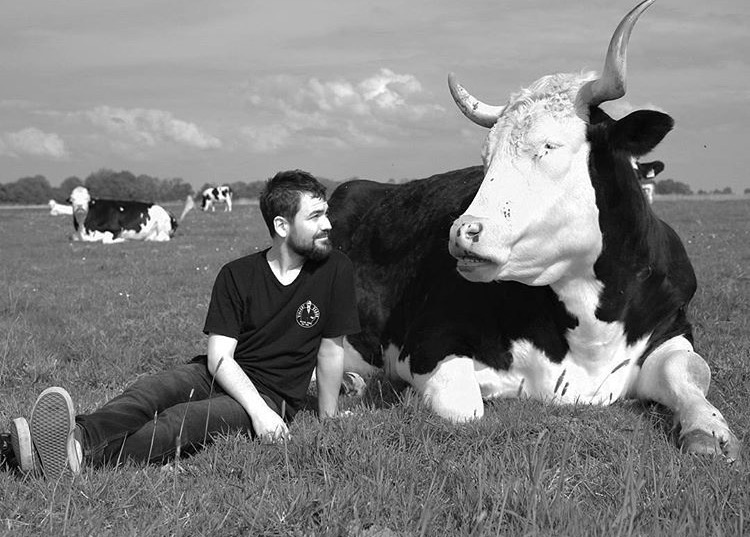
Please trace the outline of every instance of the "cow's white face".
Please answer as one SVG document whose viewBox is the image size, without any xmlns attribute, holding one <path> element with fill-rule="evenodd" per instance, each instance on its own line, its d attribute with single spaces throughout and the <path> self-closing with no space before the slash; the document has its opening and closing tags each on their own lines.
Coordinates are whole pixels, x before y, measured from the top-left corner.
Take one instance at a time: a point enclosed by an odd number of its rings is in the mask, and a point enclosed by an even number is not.
<svg viewBox="0 0 750 537">
<path fill-rule="evenodd" d="M 79 230 L 83 231 L 85 222 L 89 209 L 91 198 L 90 194 L 87 188 L 80 186 L 74 188 L 70 195 L 70 202 L 73 210 L 73 214 Z"/>
<path fill-rule="evenodd" d="M 70 195 L 69 199 L 74 211 L 74 212 L 83 210 L 87 212 L 91 197 L 88 190 L 85 187 L 79 186 L 73 189 Z"/>
<path fill-rule="evenodd" d="M 601 250 L 602 241 L 598 223 L 598 211 L 588 169 L 589 145 L 586 140 L 586 122 L 576 113 L 575 100 L 578 89 L 591 75 L 555 75 L 541 79 L 529 88 L 513 96 L 487 137 L 483 151 L 485 177 L 473 201 L 466 211 L 452 226 L 449 244 L 450 252 L 458 259 L 457 268 L 461 275 L 472 281 L 512 280 L 531 285 L 548 285 L 572 272 L 590 271 Z"/>
</svg>

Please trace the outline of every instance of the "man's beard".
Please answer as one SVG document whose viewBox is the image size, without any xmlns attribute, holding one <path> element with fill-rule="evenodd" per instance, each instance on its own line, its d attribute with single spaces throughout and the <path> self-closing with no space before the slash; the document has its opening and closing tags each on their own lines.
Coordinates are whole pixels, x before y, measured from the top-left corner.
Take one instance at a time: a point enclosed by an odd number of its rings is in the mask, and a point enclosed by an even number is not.
<svg viewBox="0 0 750 537">
<path fill-rule="evenodd" d="M 322 232 L 315 235 L 310 242 L 305 243 L 298 240 L 295 234 L 290 235 L 289 248 L 299 255 L 314 261 L 319 261 L 328 257 L 332 249 L 332 245 L 327 232 Z"/>
</svg>

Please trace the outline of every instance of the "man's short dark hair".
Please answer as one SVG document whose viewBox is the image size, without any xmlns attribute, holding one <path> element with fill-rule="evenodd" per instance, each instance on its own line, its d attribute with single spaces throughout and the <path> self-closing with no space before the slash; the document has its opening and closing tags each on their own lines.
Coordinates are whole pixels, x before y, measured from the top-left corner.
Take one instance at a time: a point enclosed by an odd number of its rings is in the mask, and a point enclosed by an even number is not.
<svg viewBox="0 0 750 537">
<path fill-rule="evenodd" d="M 273 178 L 268 179 L 263 190 L 260 195 L 260 210 L 272 238 L 275 235 L 275 230 L 273 221 L 276 216 L 281 216 L 291 222 L 300 208 L 300 198 L 302 194 L 307 193 L 316 198 L 326 199 L 326 188 L 310 173 L 300 170 L 279 171 Z"/>
</svg>

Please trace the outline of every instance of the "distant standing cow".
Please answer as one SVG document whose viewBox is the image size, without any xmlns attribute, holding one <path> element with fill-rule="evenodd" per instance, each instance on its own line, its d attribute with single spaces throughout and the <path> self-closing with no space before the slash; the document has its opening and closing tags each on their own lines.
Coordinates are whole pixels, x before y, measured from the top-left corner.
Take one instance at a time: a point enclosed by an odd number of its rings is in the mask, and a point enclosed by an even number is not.
<svg viewBox="0 0 750 537">
<path fill-rule="evenodd" d="M 233 193 L 230 186 L 221 186 L 213 187 L 205 189 L 202 194 L 202 202 L 201 207 L 203 211 L 215 210 L 214 204 L 219 203 L 225 203 L 225 211 L 231 212 L 232 208 L 232 199 Z"/>
<path fill-rule="evenodd" d="M 632 161 L 633 167 L 638 174 L 642 191 L 649 204 L 653 203 L 655 188 L 655 177 L 664 170 L 665 164 L 659 160 L 645 163 L 641 163 L 634 159 Z"/>
<path fill-rule="evenodd" d="M 84 187 L 78 186 L 71 192 L 70 199 L 73 211 L 75 233 L 72 239 L 88 242 L 118 243 L 127 240 L 160 241 L 169 241 L 173 236 L 177 227 L 177 222 L 172 215 L 159 205 L 136 201 L 121 201 L 105 199 L 92 199 L 88 190 Z"/>
</svg>

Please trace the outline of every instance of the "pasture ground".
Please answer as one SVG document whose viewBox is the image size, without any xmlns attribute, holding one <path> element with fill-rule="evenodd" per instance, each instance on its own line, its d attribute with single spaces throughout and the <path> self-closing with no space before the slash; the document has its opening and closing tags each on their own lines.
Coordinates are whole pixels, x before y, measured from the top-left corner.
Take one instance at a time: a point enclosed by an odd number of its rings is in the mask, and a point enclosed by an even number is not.
<svg viewBox="0 0 750 537">
<path fill-rule="evenodd" d="M 410 392 L 381 381 L 372 382 L 364 397 L 341 400 L 354 416 L 319 422 L 312 411 L 302 411 L 292 429 L 293 440 L 286 445 L 264 445 L 240 436 L 220 438 L 214 446 L 169 468 L 125 465 L 116 469 L 87 469 L 71 483 L 54 484 L 4 471 L 0 473 L 0 535 L 327 535 L 381 537 L 429 535 L 690 536 L 750 534 L 750 458 L 731 465 L 715 459 L 682 455 L 676 448 L 670 415 L 658 407 L 625 402 L 608 408 L 581 406 L 557 407 L 530 401 L 489 402 L 486 417 L 478 423 L 452 425 L 428 413 Z M 159 370 L 204 352 L 203 321 L 213 279 L 221 264 L 269 244 L 256 205 L 245 205 L 230 213 L 190 213 L 171 243 L 87 244 L 69 242 L 70 217 L 51 217 L 45 209 L 0 210 L 0 423 L 5 430 L 11 417 L 28 414 L 37 394 L 48 385 L 63 385 L 70 391 L 79 411 L 89 411 L 108 400 L 139 375 Z M 691 308 L 698 351 L 708 358 L 714 376 L 709 398 L 722 411 L 745 446 L 750 440 L 750 199 L 721 201 L 657 201 L 653 209 L 677 229 L 692 256 L 700 286 Z"/>
</svg>

